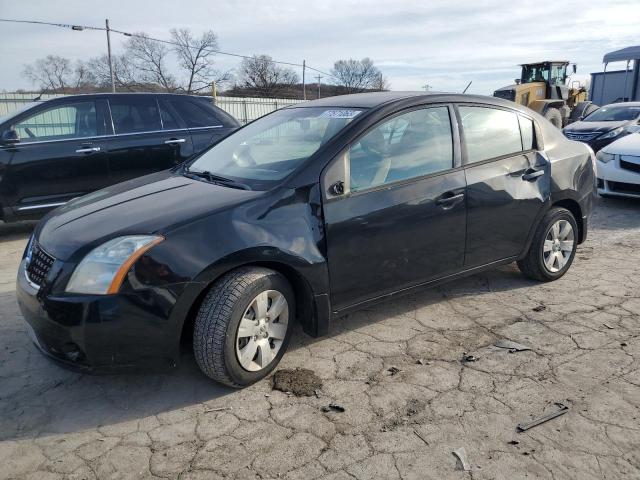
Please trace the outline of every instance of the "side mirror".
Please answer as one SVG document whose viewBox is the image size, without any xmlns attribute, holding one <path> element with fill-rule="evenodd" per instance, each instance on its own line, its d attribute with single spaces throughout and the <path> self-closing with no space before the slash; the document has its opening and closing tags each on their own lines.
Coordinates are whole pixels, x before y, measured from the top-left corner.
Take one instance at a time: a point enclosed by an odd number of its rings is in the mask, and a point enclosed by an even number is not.
<svg viewBox="0 0 640 480">
<path fill-rule="evenodd" d="M 5 144 L 11 144 L 18 143 L 20 140 L 18 134 L 16 130 L 12 128 L 9 129 L 4 131 L 1 136 L 0 139 L 0 143 Z"/>
<path fill-rule="evenodd" d="M 517 78 L 518 79 L 514 79 L 515 84 L 519 85 L 521 83 L 521 79 Z"/>
<path fill-rule="evenodd" d="M 577 71 L 577 66 L 578 65 L 574 64 L 572 66 L 573 73 L 575 74 Z"/>
</svg>

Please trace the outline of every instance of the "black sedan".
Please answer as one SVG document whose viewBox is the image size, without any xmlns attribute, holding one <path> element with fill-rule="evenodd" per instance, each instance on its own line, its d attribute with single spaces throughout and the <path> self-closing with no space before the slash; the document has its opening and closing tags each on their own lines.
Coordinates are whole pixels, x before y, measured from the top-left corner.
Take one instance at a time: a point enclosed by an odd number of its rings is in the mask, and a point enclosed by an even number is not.
<svg viewBox="0 0 640 480">
<path fill-rule="evenodd" d="M 230 115 L 213 105 L 210 98 L 184 95 L 111 93 L 67 96 L 43 102 L 35 102 L 25 109 L 9 117 L 0 119 L 0 219 L 6 222 L 41 218 L 44 214 L 74 198 L 129 179 L 174 167 L 210 146 L 239 127 L 238 122 Z"/>
<path fill-rule="evenodd" d="M 618 139 L 628 134 L 640 130 L 640 102 L 627 102 L 607 105 L 600 108 L 579 121 L 570 124 L 563 129 L 565 136 L 570 139 L 585 142 L 596 152 Z"/>
<path fill-rule="evenodd" d="M 327 334 L 333 318 L 390 297 L 516 261 L 524 274 L 539 281 L 552 281 L 564 275 L 573 261 L 577 245 L 585 240 L 595 191 L 594 154 L 585 144 L 568 140 L 552 124 L 529 109 L 495 98 L 464 95 L 387 92 L 327 98 L 280 110 L 242 128 L 184 166 L 110 187 L 73 201 L 49 214 L 37 226 L 26 250 L 17 277 L 17 300 L 35 341 L 45 353 L 69 365 L 94 371 L 158 365 L 174 366 L 179 358 L 181 339 L 192 341 L 197 363 L 208 377 L 232 386 L 245 386 L 267 375 L 283 356 L 296 321 L 312 336 Z"/>
</svg>

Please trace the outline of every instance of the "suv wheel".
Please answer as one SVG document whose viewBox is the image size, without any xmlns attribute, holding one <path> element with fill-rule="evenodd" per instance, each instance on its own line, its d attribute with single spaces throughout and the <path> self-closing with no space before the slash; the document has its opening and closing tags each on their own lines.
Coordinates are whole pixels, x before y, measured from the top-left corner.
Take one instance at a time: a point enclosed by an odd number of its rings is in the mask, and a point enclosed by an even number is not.
<svg viewBox="0 0 640 480">
<path fill-rule="evenodd" d="M 274 369 L 284 354 L 290 338 L 295 311 L 295 299 L 291 286 L 281 274 L 265 268 L 244 267 L 227 274 L 215 283 L 201 306 L 195 321 L 193 341 L 195 358 L 202 371 L 211 378 L 221 383 L 234 387 L 243 387 L 262 379 Z"/>
<path fill-rule="evenodd" d="M 554 207 L 544 217 L 537 228 L 527 255 L 517 262 L 519 268 L 527 276 L 538 281 L 554 281 L 564 275 L 571 265 L 575 255 L 577 244 L 577 224 L 571 212 L 563 208 Z"/>
</svg>

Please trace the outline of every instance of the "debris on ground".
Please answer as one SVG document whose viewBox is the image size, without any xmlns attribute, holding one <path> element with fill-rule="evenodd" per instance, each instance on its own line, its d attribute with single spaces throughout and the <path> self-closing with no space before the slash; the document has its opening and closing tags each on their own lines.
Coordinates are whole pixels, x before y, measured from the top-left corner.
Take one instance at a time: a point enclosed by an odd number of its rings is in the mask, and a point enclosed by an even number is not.
<svg viewBox="0 0 640 480">
<path fill-rule="evenodd" d="M 495 342 L 494 345 L 499 348 L 508 349 L 510 353 L 514 353 L 522 351 L 528 351 L 532 349 L 525 345 L 505 339 L 502 339 Z"/>
<path fill-rule="evenodd" d="M 405 415 L 408 417 L 414 416 L 421 412 L 426 408 L 426 404 L 424 401 L 417 399 L 411 399 L 407 401 L 405 411 Z"/>
<path fill-rule="evenodd" d="M 311 396 L 315 394 L 315 391 L 322 387 L 322 381 L 313 371 L 306 369 L 283 369 L 278 371 L 274 374 L 272 388 L 286 393 L 298 396 Z"/>
<path fill-rule="evenodd" d="M 320 409 L 324 412 L 344 412 L 345 408 L 342 406 L 336 403 L 331 403 L 327 406 L 324 406 Z"/>
<path fill-rule="evenodd" d="M 386 370 L 389 372 L 391 376 L 393 376 L 400 372 L 401 370 L 398 368 L 394 366 L 392 366 Z"/>
<path fill-rule="evenodd" d="M 204 413 L 216 412 L 223 411 L 227 411 L 232 410 L 232 407 L 228 406 L 230 407 L 225 407 L 209 408 L 205 409 Z"/>
<path fill-rule="evenodd" d="M 625 342 L 623 342 L 619 344 L 621 345 L 619 346 L 623 347 L 627 347 L 629 345 Z"/>
<path fill-rule="evenodd" d="M 603 323 L 603 327 L 604 326 L 608 329 L 614 329 L 614 327 L 606 323 Z"/>
<path fill-rule="evenodd" d="M 540 417 L 529 422 L 525 423 L 518 424 L 516 428 L 518 432 L 523 432 L 548 421 L 564 414 L 569 410 L 569 407 L 559 402 L 554 403 L 558 408 L 557 410 L 546 415 Z"/>
<path fill-rule="evenodd" d="M 424 438 L 422 434 L 417 431 L 417 429 L 414 429 L 413 431 L 416 436 L 421 440 L 428 446 L 429 446 L 429 442 Z"/>
<path fill-rule="evenodd" d="M 315 393 L 316 398 L 320 398 L 321 394 L 321 391 L 319 389 L 315 389 L 317 390 L 314 390 L 314 395 Z"/>
<path fill-rule="evenodd" d="M 509 443 L 507 444 L 514 445 L 518 445 L 520 442 L 516 440 L 512 440 L 506 443 Z"/>
<path fill-rule="evenodd" d="M 464 353 L 466 354 L 463 354 L 462 362 L 466 363 L 471 362 L 475 362 L 479 360 L 479 358 L 473 355 L 468 354 Z"/>
<path fill-rule="evenodd" d="M 465 448 L 463 447 L 457 449 L 452 451 L 453 455 L 457 458 L 457 470 L 469 471 L 470 467 L 467 461 Z"/>
<path fill-rule="evenodd" d="M 421 358 L 416 361 L 416 364 L 423 365 L 430 365 L 430 362 L 425 360 Z"/>
<path fill-rule="evenodd" d="M 541 304 L 531 309 L 536 312 L 541 312 L 547 309 L 546 305 L 542 304 Z"/>
</svg>

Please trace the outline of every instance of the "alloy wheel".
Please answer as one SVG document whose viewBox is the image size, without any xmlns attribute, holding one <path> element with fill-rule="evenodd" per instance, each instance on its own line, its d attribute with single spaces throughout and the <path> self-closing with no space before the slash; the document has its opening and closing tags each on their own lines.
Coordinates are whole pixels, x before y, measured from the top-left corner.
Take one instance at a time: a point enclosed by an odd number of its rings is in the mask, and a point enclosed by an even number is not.
<svg viewBox="0 0 640 480">
<path fill-rule="evenodd" d="M 543 260 L 545 267 L 549 272 L 554 273 L 561 271 L 570 259 L 575 247 L 575 237 L 573 228 L 570 222 L 564 219 L 560 219 L 551 225 L 546 235 L 543 246 Z"/>
<path fill-rule="evenodd" d="M 250 303 L 240 321 L 236 335 L 236 353 L 239 363 L 245 370 L 254 372 L 261 370 L 269 365 L 277 355 L 281 347 L 288 328 L 289 312 L 288 303 L 285 297 L 281 292 L 274 290 L 267 290 L 258 294 Z"/>
</svg>

